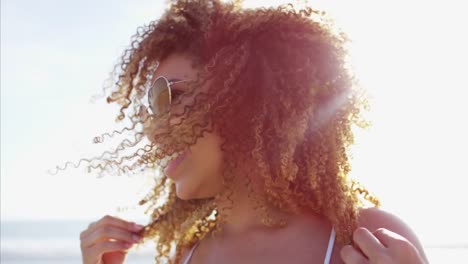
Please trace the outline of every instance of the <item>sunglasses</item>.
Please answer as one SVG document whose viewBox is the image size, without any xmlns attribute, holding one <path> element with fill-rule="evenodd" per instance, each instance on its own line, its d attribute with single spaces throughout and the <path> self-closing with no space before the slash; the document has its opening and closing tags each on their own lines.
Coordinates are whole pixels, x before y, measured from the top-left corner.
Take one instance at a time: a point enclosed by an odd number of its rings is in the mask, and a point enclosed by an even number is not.
<svg viewBox="0 0 468 264">
<path fill-rule="evenodd" d="M 173 100 L 179 95 L 183 93 L 183 91 L 177 90 L 172 89 L 171 85 L 178 83 L 190 81 L 191 79 L 180 80 L 178 79 L 173 79 L 169 80 L 163 76 L 159 76 L 154 82 L 148 92 L 148 102 L 149 108 L 153 115 L 157 115 L 161 113 L 165 113 L 170 110 L 170 106 Z"/>
</svg>

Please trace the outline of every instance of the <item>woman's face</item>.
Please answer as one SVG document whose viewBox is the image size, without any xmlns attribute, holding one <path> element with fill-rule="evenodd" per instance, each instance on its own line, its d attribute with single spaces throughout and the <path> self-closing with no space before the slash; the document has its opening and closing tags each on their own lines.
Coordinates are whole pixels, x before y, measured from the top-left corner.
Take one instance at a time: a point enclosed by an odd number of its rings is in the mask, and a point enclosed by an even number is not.
<svg viewBox="0 0 468 264">
<path fill-rule="evenodd" d="M 196 144 L 190 147 L 184 158 L 174 170 L 166 171 L 169 178 L 175 182 L 177 196 L 183 200 L 213 197 L 222 190 L 222 152 L 220 148 L 221 140 L 216 134 L 205 132 L 202 137 L 198 139 Z M 153 82 L 157 77 L 164 76 L 169 80 L 174 79 L 178 79 L 182 80 L 189 79 L 196 79 L 198 70 L 192 67 L 190 58 L 186 55 L 176 54 L 172 54 L 162 61 L 161 61 L 153 76 Z M 172 90 L 183 91 L 188 89 L 185 82 L 171 85 Z M 173 118 L 172 123 L 180 123 L 179 118 Z M 182 105 L 186 102 L 182 101 Z"/>
</svg>

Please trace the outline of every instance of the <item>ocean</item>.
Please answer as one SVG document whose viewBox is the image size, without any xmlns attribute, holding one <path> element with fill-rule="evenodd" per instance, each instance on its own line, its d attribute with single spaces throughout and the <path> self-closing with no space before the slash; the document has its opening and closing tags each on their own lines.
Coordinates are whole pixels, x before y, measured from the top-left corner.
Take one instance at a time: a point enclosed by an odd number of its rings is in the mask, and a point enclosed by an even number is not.
<svg viewBox="0 0 468 264">
<path fill-rule="evenodd" d="M 82 264 L 79 235 L 89 225 L 90 221 L 56 221 L 5 221 L 1 222 L 1 255 L 0 259 L 2 264 L 44 264 L 48 263 L 55 264 L 61 263 L 74 264 Z M 468 264 L 468 245 L 440 245 L 438 246 L 426 246 L 425 251 L 429 258 L 431 264 L 438 263 L 453 263 Z M 129 252 L 125 263 L 132 264 L 154 263 L 154 244 L 149 244 L 133 249 Z"/>
</svg>

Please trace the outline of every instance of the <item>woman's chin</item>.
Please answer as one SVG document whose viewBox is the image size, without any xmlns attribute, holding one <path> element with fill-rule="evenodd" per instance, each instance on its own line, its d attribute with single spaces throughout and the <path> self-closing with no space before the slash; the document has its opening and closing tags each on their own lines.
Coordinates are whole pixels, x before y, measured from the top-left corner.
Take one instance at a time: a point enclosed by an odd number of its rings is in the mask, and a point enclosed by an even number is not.
<svg viewBox="0 0 468 264">
<path fill-rule="evenodd" d="M 179 199 L 185 200 L 189 200 L 194 199 L 193 194 L 184 188 L 184 184 L 180 182 L 180 179 L 179 181 L 175 181 L 176 195 Z"/>
<path fill-rule="evenodd" d="M 213 198 L 215 197 L 216 193 L 211 192 L 203 193 L 195 192 L 180 182 L 175 182 L 176 191 L 176 195 L 179 199 L 184 200 L 202 199 Z"/>
</svg>

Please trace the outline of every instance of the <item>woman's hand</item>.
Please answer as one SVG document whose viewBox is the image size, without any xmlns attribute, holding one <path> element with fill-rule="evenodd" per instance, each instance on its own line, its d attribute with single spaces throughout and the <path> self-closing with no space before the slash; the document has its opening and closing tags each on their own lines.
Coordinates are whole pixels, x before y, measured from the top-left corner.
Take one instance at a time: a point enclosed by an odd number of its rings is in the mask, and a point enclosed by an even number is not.
<svg viewBox="0 0 468 264">
<path fill-rule="evenodd" d="M 403 237 L 395 233 L 384 228 L 380 228 L 372 233 L 367 228 L 360 227 L 355 230 L 353 234 L 353 239 L 357 248 L 350 245 L 347 245 L 342 248 L 340 254 L 343 261 L 347 264 L 427 264 L 421 256 L 415 246 L 409 241 Z"/>
<path fill-rule="evenodd" d="M 142 230 L 143 226 L 117 218 L 112 216 L 106 215 L 99 220 L 90 224 L 87 229 L 80 233 L 80 238 L 81 242 L 80 244 L 83 260 L 83 264 L 121 264 L 124 262 L 128 249 L 136 242 L 140 241 L 141 237 L 138 236 L 138 231 Z"/>
</svg>

